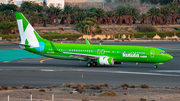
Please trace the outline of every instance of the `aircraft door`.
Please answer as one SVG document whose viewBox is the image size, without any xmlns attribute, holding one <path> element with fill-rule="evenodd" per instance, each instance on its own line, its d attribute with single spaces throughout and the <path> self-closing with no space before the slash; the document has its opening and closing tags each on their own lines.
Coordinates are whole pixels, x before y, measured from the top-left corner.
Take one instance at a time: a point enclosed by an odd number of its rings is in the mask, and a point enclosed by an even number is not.
<svg viewBox="0 0 180 101">
<path fill-rule="evenodd" d="M 155 50 L 151 50 L 150 53 L 150 57 L 153 58 L 154 58 L 155 54 Z"/>
</svg>

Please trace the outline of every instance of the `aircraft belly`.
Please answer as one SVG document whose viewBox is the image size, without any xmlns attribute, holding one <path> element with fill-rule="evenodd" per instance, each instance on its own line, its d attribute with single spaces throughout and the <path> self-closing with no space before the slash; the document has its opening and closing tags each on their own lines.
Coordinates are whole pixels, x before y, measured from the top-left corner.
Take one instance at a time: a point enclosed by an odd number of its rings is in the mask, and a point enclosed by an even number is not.
<svg viewBox="0 0 180 101">
<path fill-rule="evenodd" d="M 119 58 L 115 59 L 117 58 L 113 59 L 116 61 L 127 62 L 140 62 L 144 63 L 148 62 L 148 59 L 146 58 L 142 58 L 136 57 L 138 58 L 132 57 L 122 57 L 124 58 Z"/>
<path fill-rule="evenodd" d="M 66 54 L 44 54 L 43 56 L 54 58 L 58 59 L 62 59 L 73 60 L 78 60 L 80 59 L 73 57 L 69 57 L 72 55 Z"/>
</svg>

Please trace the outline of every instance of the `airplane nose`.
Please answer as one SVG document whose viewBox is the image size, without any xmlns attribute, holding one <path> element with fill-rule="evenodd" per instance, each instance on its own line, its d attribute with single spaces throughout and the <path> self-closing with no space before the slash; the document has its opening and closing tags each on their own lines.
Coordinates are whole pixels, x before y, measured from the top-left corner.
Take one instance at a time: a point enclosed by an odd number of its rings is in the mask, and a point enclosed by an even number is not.
<svg viewBox="0 0 180 101">
<path fill-rule="evenodd" d="M 167 61 L 169 61 L 173 59 L 173 55 L 172 57 L 169 53 L 166 57 L 167 59 Z"/>
</svg>

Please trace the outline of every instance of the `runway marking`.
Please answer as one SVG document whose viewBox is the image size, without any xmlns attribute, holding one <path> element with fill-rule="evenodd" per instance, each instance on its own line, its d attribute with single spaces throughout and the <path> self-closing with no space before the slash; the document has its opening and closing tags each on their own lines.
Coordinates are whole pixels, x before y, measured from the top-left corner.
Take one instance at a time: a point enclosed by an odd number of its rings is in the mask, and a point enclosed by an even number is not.
<svg viewBox="0 0 180 101">
<path fill-rule="evenodd" d="M 44 58 L 40 57 L 38 58 L 32 58 L 26 59 L 22 59 L 16 62 L 38 62 L 43 60 L 40 60 Z M 48 59 L 49 59 L 49 58 L 48 57 Z M 46 59 L 45 58 L 45 60 L 46 60 Z"/>
<path fill-rule="evenodd" d="M 3 61 L 3 63 L 8 63 L 10 61 Z"/>
<path fill-rule="evenodd" d="M 32 59 L 20 59 L 23 60 L 35 60 L 33 61 L 37 60 L 38 61 L 42 59 L 30 58 Z"/>
<path fill-rule="evenodd" d="M 155 48 L 167 50 L 165 49 L 177 49 L 178 48 L 179 50 L 180 47 L 155 47 Z"/>
<path fill-rule="evenodd" d="M 17 48 L 12 48 L 12 50 L 21 50 L 23 49 Z"/>
<path fill-rule="evenodd" d="M 172 73 L 180 73 L 180 70 L 150 70 L 153 72 L 159 72 Z"/>
<path fill-rule="evenodd" d="M 40 62 L 38 61 L 16 61 L 19 62 Z"/>
<path fill-rule="evenodd" d="M 169 51 L 176 50 L 180 50 L 180 49 L 165 49 L 163 50 Z"/>
<path fill-rule="evenodd" d="M 94 70 L 90 70 L 76 69 L 77 70 L 74 69 L 73 71 L 79 71 L 92 72 L 96 72 L 109 73 L 113 73 L 126 74 L 132 74 L 143 75 L 147 75 L 160 76 L 175 76 L 180 77 L 180 75 L 166 74 L 155 73 L 141 72 L 135 72 L 121 71 L 104 71 Z"/>
<path fill-rule="evenodd" d="M 56 70 L 50 69 L 40 69 L 40 71 L 50 71 L 51 72 Z"/>
<path fill-rule="evenodd" d="M 53 59 L 54 58 L 50 58 L 42 60 L 41 59 L 40 63 L 44 63 L 42 62 L 45 61 Z"/>
</svg>

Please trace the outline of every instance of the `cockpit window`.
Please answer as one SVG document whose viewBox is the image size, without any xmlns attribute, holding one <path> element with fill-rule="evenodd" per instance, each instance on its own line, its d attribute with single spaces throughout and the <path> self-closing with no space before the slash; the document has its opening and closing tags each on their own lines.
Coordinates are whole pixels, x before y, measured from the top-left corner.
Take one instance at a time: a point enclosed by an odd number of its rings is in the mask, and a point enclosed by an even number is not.
<svg viewBox="0 0 180 101">
<path fill-rule="evenodd" d="M 158 52 L 161 54 L 168 54 L 165 52 Z"/>
</svg>

